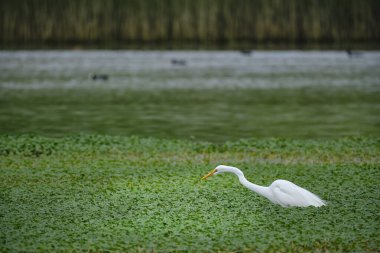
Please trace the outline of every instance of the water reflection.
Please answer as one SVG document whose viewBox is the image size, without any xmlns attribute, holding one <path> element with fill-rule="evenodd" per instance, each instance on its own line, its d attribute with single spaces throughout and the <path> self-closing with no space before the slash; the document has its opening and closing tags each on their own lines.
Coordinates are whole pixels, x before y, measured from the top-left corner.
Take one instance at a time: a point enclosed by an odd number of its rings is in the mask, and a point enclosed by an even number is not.
<svg viewBox="0 0 380 253">
<path fill-rule="evenodd" d="M 332 86 L 369 86 L 378 85 L 380 58 L 380 52 L 367 52 L 352 60 L 345 51 L 256 51 L 246 57 L 237 51 L 89 51 L 2 51 L 0 55 L 0 87 L 20 89 L 35 88 L 66 88 L 81 87 L 90 88 L 96 85 L 88 77 L 90 73 L 100 73 L 109 75 L 111 81 L 106 84 L 108 88 L 158 89 L 173 88 L 200 89 L 209 88 L 265 88 L 319 86 L 323 85 Z M 173 60 L 182 64 L 172 64 Z"/>
<path fill-rule="evenodd" d="M 0 133 L 35 133 L 58 136 L 83 132 L 125 135 L 138 135 L 171 138 L 193 138 L 201 140 L 220 141 L 249 137 L 275 136 L 309 138 L 320 137 L 332 137 L 363 134 L 378 134 L 379 117 L 380 52 L 365 52 L 359 57 L 352 58 L 343 51 L 253 51 L 248 56 L 236 51 L 2 51 L 0 55 L 0 96 L 1 100 Z M 107 79 L 94 81 L 90 74 L 106 75 Z M 182 63 L 173 65 L 173 60 Z"/>
</svg>

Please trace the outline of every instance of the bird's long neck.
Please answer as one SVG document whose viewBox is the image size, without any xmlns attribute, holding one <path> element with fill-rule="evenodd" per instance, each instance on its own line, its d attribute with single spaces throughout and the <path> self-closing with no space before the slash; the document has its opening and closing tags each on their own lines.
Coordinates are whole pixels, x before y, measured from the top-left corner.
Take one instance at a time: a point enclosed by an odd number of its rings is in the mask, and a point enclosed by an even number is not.
<svg viewBox="0 0 380 253">
<path fill-rule="evenodd" d="M 271 197 L 271 193 L 268 188 L 269 187 L 260 186 L 250 182 L 246 179 L 242 171 L 237 168 L 233 167 L 229 167 L 231 168 L 227 171 L 225 172 L 229 172 L 233 173 L 238 176 L 240 183 L 249 189 L 255 192 L 260 195 L 265 196 L 263 197 L 269 198 Z"/>
</svg>

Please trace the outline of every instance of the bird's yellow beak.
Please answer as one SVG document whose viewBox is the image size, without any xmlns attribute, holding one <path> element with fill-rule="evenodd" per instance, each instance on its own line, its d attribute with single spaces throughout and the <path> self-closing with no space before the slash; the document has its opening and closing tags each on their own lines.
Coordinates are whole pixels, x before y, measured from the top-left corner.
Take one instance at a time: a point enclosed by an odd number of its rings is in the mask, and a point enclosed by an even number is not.
<svg viewBox="0 0 380 253">
<path fill-rule="evenodd" d="M 201 178 L 203 179 L 207 179 L 207 178 L 212 176 L 216 171 L 216 169 L 213 170 L 209 173 L 203 177 Z"/>
</svg>

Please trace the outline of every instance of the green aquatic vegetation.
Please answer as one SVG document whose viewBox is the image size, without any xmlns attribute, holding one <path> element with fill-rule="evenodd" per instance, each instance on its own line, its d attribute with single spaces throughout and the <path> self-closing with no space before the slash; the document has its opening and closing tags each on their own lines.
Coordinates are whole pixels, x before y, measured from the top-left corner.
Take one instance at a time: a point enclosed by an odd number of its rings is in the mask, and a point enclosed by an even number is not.
<svg viewBox="0 0 380 253">
<path fill-rule="evenodd" d="M 221 144 L 149 138 L 104 136 L 100 135 L 79 135 L 61 138 L 49 138 L 37 136 L 8 136 L 2 135 L 0 142 L 0 250 L 5 251 L 113 251 L 271 251 L 275 252 L 326 251 L 378 251 L 380 247 L 378 213 L 380 206 L 380 139 L 360 137 L 331 140 L 250 139 Z M 320 208 L 281 208 L 241 186 L 233 175 L 227 174 L 201 182 L 200 177 L 217 165 L 222 163 L 236 166 L 242 169 L 248 179 L 258 184 L 267 185 L 277 178 L 288 179 L 316 193 L 328 202 L 328 206 Z"/>
</svg>

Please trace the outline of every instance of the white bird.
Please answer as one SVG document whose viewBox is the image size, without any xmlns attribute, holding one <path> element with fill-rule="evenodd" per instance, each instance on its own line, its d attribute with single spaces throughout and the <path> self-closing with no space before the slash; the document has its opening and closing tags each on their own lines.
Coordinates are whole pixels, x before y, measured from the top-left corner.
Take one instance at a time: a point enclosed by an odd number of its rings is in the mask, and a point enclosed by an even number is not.
<svg viewBox="0 0 380 253">
<path fill-rule="evenodd" d="M 244 175 L 242 171 L 235 167 L 227 166 L 223 165 L 219 165 L 213 170 L 209 174 L 205 175 L 202 179 L 206 179 L 214 175 L 226 172 L 232 173 L 238 176 L 240 183 L 249 189 L 268 199 L 272 202 L 280 205 L 283 207 L 305 207 L 310 206 L 319 207 L 327 204 L 316 195 L 312 193 L 307 190 L 302 188 L 291 182 L 286 180 L 277 180 L 272 183 L 269 187 L 260 186 L 252 183 L 247 180 Z"/>
</svg>

